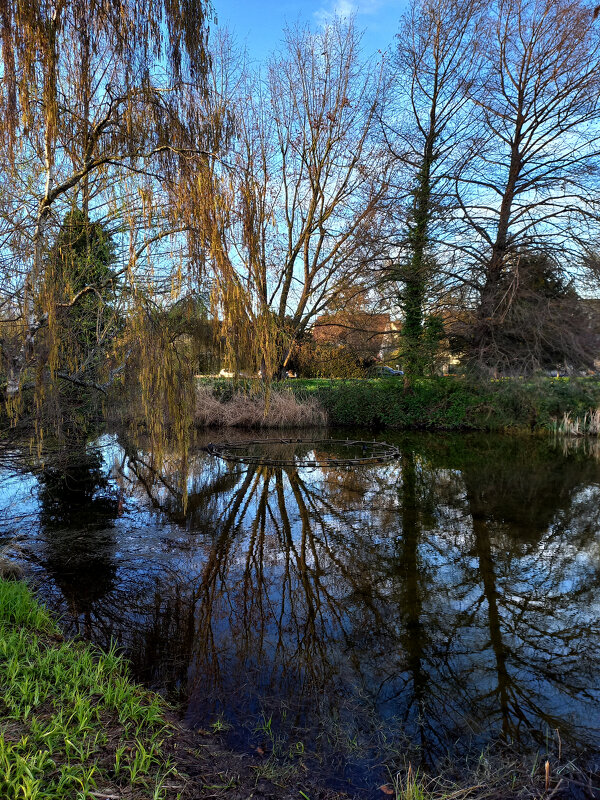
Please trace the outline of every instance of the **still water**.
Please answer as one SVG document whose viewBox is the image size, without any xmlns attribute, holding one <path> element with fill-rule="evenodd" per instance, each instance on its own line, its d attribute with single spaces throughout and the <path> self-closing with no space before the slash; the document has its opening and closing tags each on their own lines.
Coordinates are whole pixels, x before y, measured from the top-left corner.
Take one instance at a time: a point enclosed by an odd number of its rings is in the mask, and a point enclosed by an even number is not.
<svg viewBox="0 0 600 800">
<path fill-rule="evenodd" d="M 41 463 L 15 451 L 0 475 L 0 538 L 23 563 L 48 606 L 61 615 L 65 629 L 106 646 L 116 639 L 131 662 L 136 677 L 181 703 L 188 723 L 205 729 L 220 728 L 233 747 L 300 754 L 337 785 L 374 786 L 406 757 L 431 769 L 445 755 L 466 759 L 501 740 L 535 752 L 559 743 L 564 754 L 597 761 L 600 750 L 600 460 L 585 450 L 550 441 L 478 435 L 387 435 L 379 437 L 397 446 L 401 457 L 382 465 L 310 467 L 290 464 L 296 456 L 325 457 L 328 446 L 263 446 L 271 459 L 282 458 L 288 466 L 228 464 L 197 446 L 184 469 L 174 454 L 159 460 L 143 446 L 116 433 Z M 187 476 L 187 499 L 180 489 Z"/>
</svg>

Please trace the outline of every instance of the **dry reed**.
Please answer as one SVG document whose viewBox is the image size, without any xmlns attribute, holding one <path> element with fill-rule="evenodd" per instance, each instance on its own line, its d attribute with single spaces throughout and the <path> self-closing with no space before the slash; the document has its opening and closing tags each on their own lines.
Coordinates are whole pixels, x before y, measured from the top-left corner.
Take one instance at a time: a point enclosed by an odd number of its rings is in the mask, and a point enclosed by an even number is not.
<svg viewBox="0 0 600 800">
<path fill-rule="evenodd" d="M 565 413 L 561 421 L 557 423 L 556 429 L 557 433 L 569 436 L 577 437 L 584 436 L 600 436 L 600 408 L 587 412 L 582 418 L 578 417 L 572 418 L 569 412 Z"/>
<path fill-rule="evenodd" d="M 18 563 L 10 558 L 9 555 L 12 552 L 9 546 L 0 548 L 0 579 L 5 580 L 21 580 L 24 576 L 24 572 L 22 566 Z"/>
<path fill-rule="evenodd" d="M 265 394 L 251 395 L 240 393 L 234 394 L 232 398 L 226 401 L 221 401 L 213 395 L 210 389 L 201 386 L 197 391 L 195 415 L 196 425 L 208 427 L 261 427 L 270 428 L 324 426 L 327 424 L 327 415 L 315 399 L 309 398 L 299 401 L 291 392 L 284 390 L 273 390 L 266 399 Z"/>
<path fill-rule="evenodd" d="M 564 457 L 575 453 L 579 453 L 600 462 L 600 438 L 580 436 L 558 436 L 556 442 L 556 446 L 560 448 Z"/>
</svg>

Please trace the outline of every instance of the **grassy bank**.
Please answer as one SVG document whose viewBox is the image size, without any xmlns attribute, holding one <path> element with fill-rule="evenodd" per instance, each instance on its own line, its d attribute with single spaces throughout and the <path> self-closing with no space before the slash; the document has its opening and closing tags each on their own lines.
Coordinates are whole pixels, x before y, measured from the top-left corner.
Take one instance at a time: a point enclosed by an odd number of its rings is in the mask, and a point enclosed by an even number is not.
<svg viewBox="0 0 600 800">
<path fill-rule="evenodd" d="M 199 381 L 196 421 L 199 426 L 222 425 L 277 427 L 328 424 L 334 426 L 403 429 L 498 431 L 523 430 L 559 430 L 569 434 L 569 426 L 580 433 L 598 434 L 598 409 L 600 405 L 600 378 L 566 378 L 506 379 L 483 381 L 446 377 L 419 380 L 409 391 L 405 390 L 401 379 L 301 379 L 289 380 L 273 387 L 266 413 L 264 398 L 250 382 L 239 383 L 226 379 L 208 379 Z"/>
<path fill-rule="evenodd" d="M 401 379 L 349 380 L 297 380 L 286 383 L 300 400 L 314 398 L 327 413 L 330 425 L 340 425 L 400 429 L 460 430 L 502 431 L 507 430 L 554 430 L 567 413 L 571 419 L 581 418 L 600 405 L 600 380 L 595 378 L 544 378 L 533 380 L 505 379 L 482 382 L 471 381 L 463 378 L 435 378 L 418 381 L 409 391 L 405 391 Z"/>
<path fill-rule="evenodd" d="M 230 800 L 265 799 L 292 800 L 317 794 L 321 800 L 341 800 L 347 796 L 313 786 L 305 774 L 299 787 L 291 779 L 289 784 L 271 783 L 261 755 L 230 751 L 217 732 L 193 731 L 165 718 L 169 708 L 155 695 L 131 681 L 124 660 L 113 652 L 103 653 L 91 644 L 65 640 L 50 615 L 34 598 L 25 583 L 0 577 L 0 799 L 5 800 L 196 800 L 226 796 Z M 0 575 L 5 574 L 7 562 L 0 561 Z"/>
<path fill-rule="evenodd" d="M 161 701 L 130 681 L 123 660 L 113 652 L 100 653 L 91 645 L 64 640 L 50 616 L 35 600 L 24 583 L 0 580 L 0 797 L 24 800 L 58 800 L 75 798 L 126 797 L 132 800 L 177 797 L 178 777 L 164 750 L 164 744 L 171 734 L 164 717 Z"/>
</svg>

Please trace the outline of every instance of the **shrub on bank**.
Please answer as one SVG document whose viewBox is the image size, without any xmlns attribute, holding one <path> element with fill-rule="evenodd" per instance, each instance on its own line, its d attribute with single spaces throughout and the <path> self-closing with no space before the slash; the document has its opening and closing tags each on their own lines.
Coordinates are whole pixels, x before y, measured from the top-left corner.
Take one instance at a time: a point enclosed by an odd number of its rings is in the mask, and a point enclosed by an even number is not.
<svg viewBox="0 0 600 800">
<path fill-rule="evenodd" d="M 362 358 L 349 347 L 336 345 L 332 343 L 308 341 L 297 348 L 294 361 L 300 374 L 316 378 L 327 379 L 341 378 L 352 379 L 360 379 L 366 377 L 369 359 Z"/>
<path fill-rule="evenodd" d="M 583 415 L 600 405 L 600 380 L 588 378 L 576 379 L 504 379 L 492 381 L 478 381 L 447 377 L 418 380 L 407 392 L 399 379 L 379 379 L 347 381 L 290 381 L 290 387 L 299 398 L 314 397 L 327 413 L 331 425 L 443 430 L 479 430 L 494 431 L 516 429 L 553 429 L 566 412 L 575 417 Z"/>
</svg>

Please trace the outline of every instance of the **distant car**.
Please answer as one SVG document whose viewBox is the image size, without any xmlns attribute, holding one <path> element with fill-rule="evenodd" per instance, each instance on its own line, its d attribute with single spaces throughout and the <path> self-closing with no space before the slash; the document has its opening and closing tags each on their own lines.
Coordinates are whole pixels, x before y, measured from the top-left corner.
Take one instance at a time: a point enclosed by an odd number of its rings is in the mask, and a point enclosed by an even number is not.
<svg viewBox="0 0 600 800">
<path fill-rule="evenodd" d="M 375 368 L 374 372 L 377 377 L 396 377 L 403 376 L 404 372 L 398 369 L 394 369 L 388 366 L 384 365 L 380 365 Z"/>
<path fill-rule="evenodd" d="M 570 373 L 563 369 L 559 369 L 555 368 L 556 369 L 548 370 L 544 373 L 548 377 L 556 378 L 565 377 L 569 377 Z"/>
</svg>

